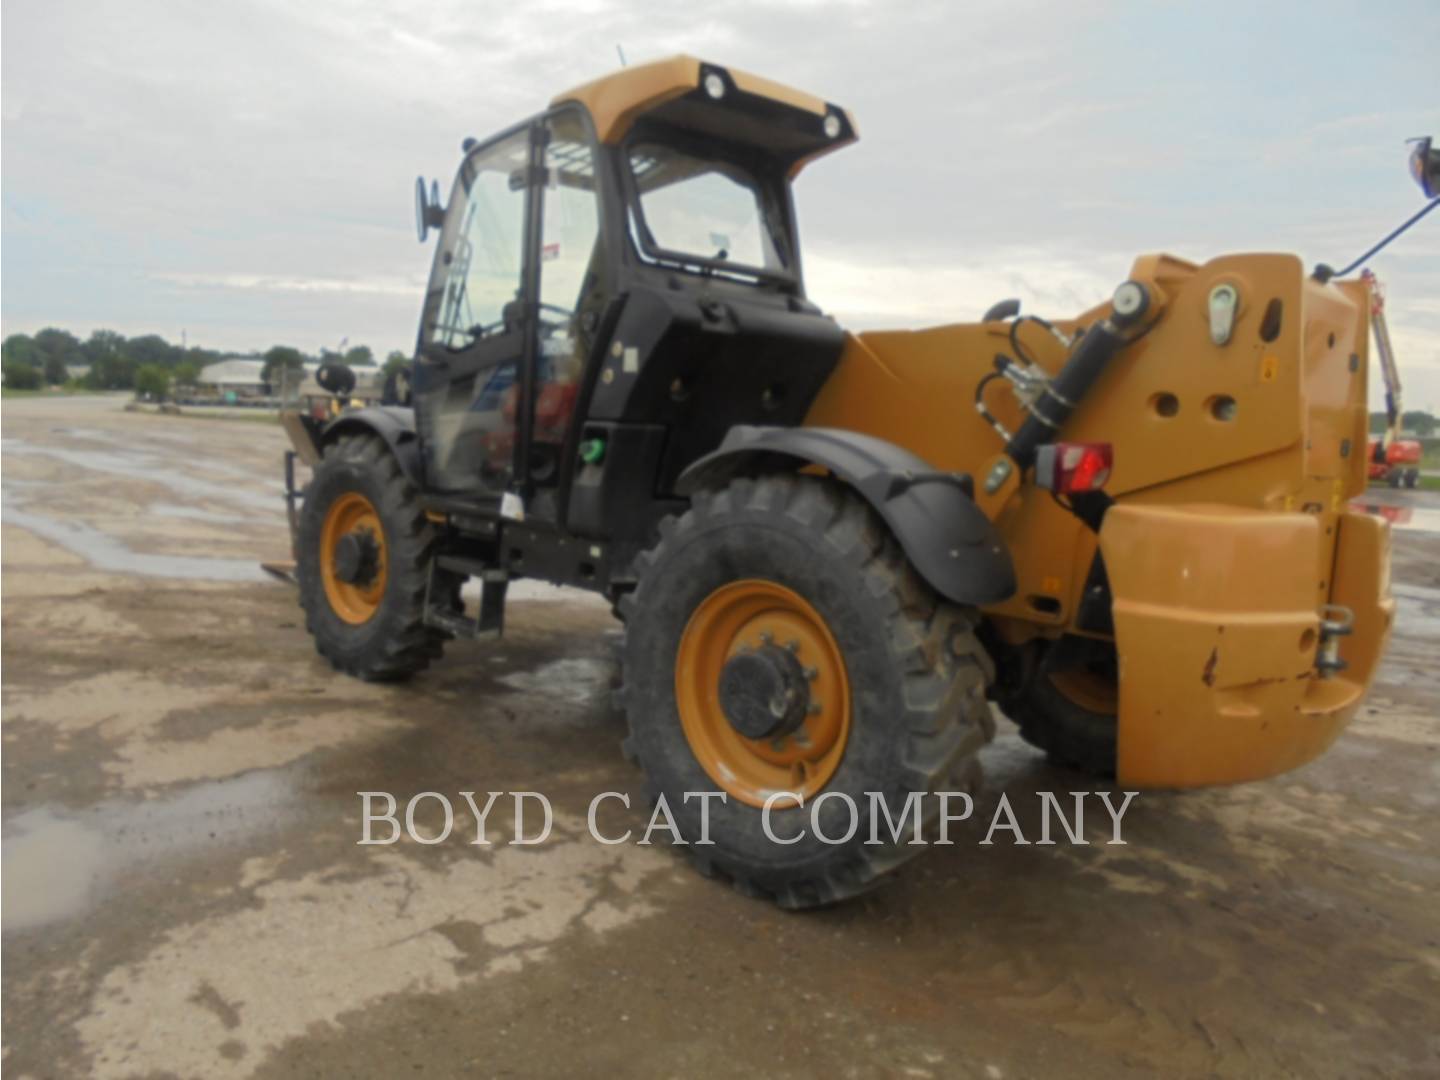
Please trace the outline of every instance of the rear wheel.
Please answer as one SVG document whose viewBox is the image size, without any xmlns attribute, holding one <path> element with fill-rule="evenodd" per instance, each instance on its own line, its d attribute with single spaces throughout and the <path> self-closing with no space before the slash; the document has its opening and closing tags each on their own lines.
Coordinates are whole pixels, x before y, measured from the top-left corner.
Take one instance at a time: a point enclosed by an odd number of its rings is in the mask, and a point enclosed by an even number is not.
<svg viewBox="0 0 1440 1080">
<path fill-rule="evenodd" d="M 638 559 L 638 588 L 620 602 L 627 624 L 621 697 L 630 727 L 625 751 L 645 771 L 652 799 L 663 796 L 700 870 L 728 878 L 741 890 L 796 909 L 834 902 L 867 890 L 885 873 L 924 849 L 904 830 L 897 844 L 878 807 L 898 823 L 909 792 L 919 792 L 922 825 L 939 813 L 935 790 L 972 792 L 978 784 L 977 751 L 994 733 L 984 688 L 993 669 L 973 633 L 974 612 L 942 602 L 919 578 L 870 508 L 839 484 L 816 478 L 785 475 L 739 480 L 721 491 L 698 493 L 687 513 L 662 525 L 660 543 Z M 774 836 L 796 843 L 777 843 L 764 833 L 762 807 L 774 792 L 796 792 L 806 800 L 803 810 L 787 800 L 776 803 L 769 818 Z M 723 792 L 709 803 L 709 845 L 701 845 L 701 805 L 689 792 Z M 850 805 L 855 806 L 854 831 L 844 843 L 827 844 L 815 836 L 815 823 L 832 840 L 850 831 Z M 819 797 L 826 799 L 812 821 L 810 807 Z M 870 844 L 873 816 L 881 843 Z"/>
<path fill-rule="evenodd" d="M 1419 470 L 1410 470 L 1406 473 L 1405 480 L 1405 487 L 1412 489 L 1417 487 L 1419 479 Z"/>
<path fill-rule="evenodd" d="M 297 569 L 301 605 L 318 652 L 339 670 L 368 681 L 400 680 L 421 670 L 441 654 L 445 634 L 424 624 L 424 609 L 434 534 L 390 449 L 379 436 L 348 436 L 327 448 L 307 489 L 300 518 Z M 459 579 L 447 576 L 436 580 L 452 604 L 458 601 Z"/>
<path fill-rule="evenodd" d="M 1118 677 L 1111 648 L 1056 669 L 1053 665 L 1055 645 L 1047 643 L 1013 654 L 1007 666 L 1012 667 L 1007 687 L 996 695 L 1002 710 L 1019 726 L 1021 738 L 1062 764 L 1097 776 L 1112 777 L 1116 769 L 1118 738 Z"/>
</svg>

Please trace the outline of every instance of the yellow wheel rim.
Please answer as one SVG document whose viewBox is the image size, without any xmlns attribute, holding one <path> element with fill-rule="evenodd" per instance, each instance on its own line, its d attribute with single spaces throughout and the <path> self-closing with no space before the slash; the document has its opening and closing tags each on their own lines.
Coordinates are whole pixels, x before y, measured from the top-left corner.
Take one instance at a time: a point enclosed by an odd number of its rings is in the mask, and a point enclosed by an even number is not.
<svg viewBox="0 0 1440 1080">
<path fill-rule="evenodd" d="M 345 622 L 358 625 L 367 622 L 380 609 L 388 578 L 388 561 L 384 532 L 376 509 L 366 497 L 356 492 L 348 492 L 336 498 L 327 512 L 322 528 L 319 557 L 322 581 L 327 599 L 333 611 Z M 349 583 L 341 579 L 337 572 L 336 553 L 341 540 L 351 532 L 368 533 L 379 551 L 374 575 L 364 584 Z"/>
<path fill-rule="evenodd" d="M 1118 714 L 1118 689 L 1114 682 L 1099 674 L 1082 669 L 1074 669 L 1053 673 L 1048 676 L 1053 686 L 1068 700 L 1079 707 L 1098 714 L 1113 715 Z"/>
<path fill-rule="evenodd" d="M 710 778 L 731 796 L 758 808 L 776 791 L 794 792 L 809 800 L 831 781 L 844 755 L 852 723 L 850 686 L 843 656 L 823 617 L 795 591 L 769 581 L 748 578 L 714 590 L 695 610 L 681 635 L 676 664 L 676 697 L 683 729 L 693 753 Z M 798 729 L 776 738 L 751 739 L 736 731 L 721 708 L 720 677 L 727 661 L 738 652 L 756 650 L 771 644 L 788 649 L 804 668 L 809 694 L 809 710 Z"/>
</svg>

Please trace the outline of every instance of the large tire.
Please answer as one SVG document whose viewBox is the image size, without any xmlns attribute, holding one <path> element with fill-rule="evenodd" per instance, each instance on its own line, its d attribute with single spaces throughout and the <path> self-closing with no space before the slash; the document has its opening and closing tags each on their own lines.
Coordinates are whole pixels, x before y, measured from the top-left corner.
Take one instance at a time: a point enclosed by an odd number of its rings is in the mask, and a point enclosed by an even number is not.
<svg viewBox="0 0 1440 1080">
<path fill-rule="evenodd" d="M 1104 682 L 1108 676 L 1076 671 L 1051 674 L 1039 646 L 1033 646 L 1007 654 L 1002 663 L 1002 677 L 995 696 L 1003 712 L 1018 725 L 1021 739 L 1042 750 L 1057 763 L 1096 776 L 1111 778 L 1116 772 L 1118 740 L 1118 718 L 1114 700 L 1101 704 L 1096 693 L 1082 694 L 1074 689 L 1081 678 Z M 1112 696 L 1116 693 L 1112 684 L 1108 689 Z"/>
<path fill-rule="evenodd" d="M 347 435 L 327 448 L 307 489 L 300 518 L 297 562 L 300 602 L 317 649 L 336 669 L 368 681 L 393 681 L 411 677 L 439 657 L 448 634 L 425 625 L 424 610 L 434 531 L 388 446 L 378 435 Z M 357 523 L 350 531 L 366 535 L 375 546 L 370 561 L 377 563 L 365 589 L 336 582 L 334 529 L 327 530 L 327 521 L 343 527 L 346 518 Z M 437 580 L 453 603 L 458 601 L 459 578 Z"/>
<path fill-rule="evenodd" d="M 1092 775 L 1109 778 L 1116 774 L 1118 724 L 1116 714 L 1087 709 L 1076 703 L 1047 678 L 1042 677 L 1033 684 L 1026 698 L 1012 717 L 1019 724 L 1021 737 L 1028 743 L 1047 752 L 1057 762 Z"/>
<path fill-rule="evenodd" d="M 645 771 L 652 802 L 663 796 L 699 870 L 787 908 L 807 908 L 839 901 L 869 890 L 886 874 L 925 848 L 893 839 L 883 820 L 877 821 L 882 844 L 870 845 L 872 806 L 865 793 L 877 791 L 896 822 L 909 792 L 974 791 L 979 787 L 978 751 L 995 733 L 985 691 L 994 669 L 974 634 L 976 613 L 941 601 L 911 568 L 893 538 L 865 503 L 835 481 L 792 475 L 740 478 L 724 489 L 697 493 L 687 513 L 662 523 L 660 541 L 637 559 L 637 588 L 619 604 L 627 624 L 620 698 L 630 724 L 625 753 Z M 811 616 L 820 623 L 792 655 L 811 665 L 812 641 L 829 641 L 829 660 L 804 670 L 813 687 L 842 682 L 849 701 L 835 753 L 795 773 L 797 785 L 850 795 L 858 809 L 858 826 L 850 842 L 829 846 L 813 836 L 809 809 L 781 803 L 771 813 L 772 832 L 785 839 L 805 828 L 806 838 L 787 847 L 767 839 L 755 793 L 724 771 L 702 741 L 692 741 L 696 701 L 719 696 L 707 679 L 679 680 L 676 659 L 691 657 L 697 625 L 709 625 L 708 611 L 730 594 L 780 597 L 780 618 Z M 828 799 L 817 817 L 830 837 L 843 835 L 851 818 L 841 799 Z M 685 792 L 725 792 L 725 803 L 710 802 L 710 845 L 695 845 L 701 834 L 700 802 L 684 800 Z M 771 739 L 739 740 L 728 727 L 719 738 L 735 740 L 739 754 L 777 749 Z M 812 702 L 816 728 L 833 720 L 842 694 L 825 703 Z M 928 828 L 938 813 L 939 799 L 921 798 L 922 822 Z M 806 720 L 795 744 L 810 747 L 811 721 Z M 762 626 L 768 611 L 746 626 Z"/>
</svg>

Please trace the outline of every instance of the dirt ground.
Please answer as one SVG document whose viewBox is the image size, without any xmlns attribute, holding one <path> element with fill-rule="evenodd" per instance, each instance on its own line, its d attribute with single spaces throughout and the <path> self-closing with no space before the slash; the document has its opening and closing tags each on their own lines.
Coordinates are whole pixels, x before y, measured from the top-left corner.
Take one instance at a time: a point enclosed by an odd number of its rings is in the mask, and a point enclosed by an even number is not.
<svg viewBox="0 0 1440 1080">
<path fill-rule="evenodd" d="M 664 845 L 602 847 L 585 834 L 586 805 L 599 790 L 630 791 L 638 809 L 601 814 L 605 828 L 643 827 L 639 777 L 622 759 L 608 693 L 617 628 L 603 603 L 560 592 L 513 604 L 504 641 L 455 645 L 434 670 L 407 687 L 368 686 L 334 675 L 313 653 L 291 588 L 263 579 L 255 560 L 287 553 L 278 475 L 283 435 L 271 425 L 126 414 L 114 398 L 6 400 L 3 409 L 3 593 L 4 1068 L 9 1077 L 528 1075 L 958 1077 L 1126 1076 L 1385 1077 L 1440 1075 L 1440 541 L 1440 496 L 1380 491 L 1375 500 L 1420 507 L 1394 537 L 1398 627 L 1378 688 L 1352 728 L 1321 761 L 1272 782 L 1188 794 L 1142 793 L 1125 817 L 1126 846 L 1106 846 L 1107 820 L 1091 821 L 1092 846 L 976 846 L 1002 791 L 1032 839 L 1038 831 L 1037 790 L 1091 790 L 1020 743 L 1009 723 L 985 755 L 988 783 L 959 845 L 932 850 L 867 899 L 820 913 L 788 915 L 697 876 Z M 555 835 L 540 847 L 473 847 L 464 828 L 444 844 L 360 847 L 360 790 L 542 790 L 556 806 Z"/>
</svg>

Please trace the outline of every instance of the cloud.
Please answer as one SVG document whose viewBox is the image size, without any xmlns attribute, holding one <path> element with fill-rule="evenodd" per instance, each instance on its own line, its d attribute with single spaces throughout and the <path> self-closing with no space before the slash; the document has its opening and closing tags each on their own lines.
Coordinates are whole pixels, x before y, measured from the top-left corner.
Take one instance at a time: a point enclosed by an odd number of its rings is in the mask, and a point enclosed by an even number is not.
<svg viewBox="0 0 1440 1080">
<path fill-rule="evenodd" d="M 1053 315 L 1076 311 L 1107 295 L 1136 252 L 1167 250 L 1201 261 L 1227 250 L 1299 250 L 1307 261 L 1345 262 L 1418 205 L 1403 168 L 1403 138 L 1439 129 L 1426 46 L 1440 36 L 1440 8 L 1420 2 L 1366 12 L 1366 86 L 1318 76 L 1315 57 L 1353 53 L 1353 20 L 1326 18 L 1298 0 L 1247 11 L 1245 32 L 1212 11 L 1116 0 L 1099 7 L 1058 2 L 853 2 L 714 0 L 702 6 L 611 0 L 431 0 L 426 3 L 259 0 L 202 6 L 135 0 L 123 6 L 6 0 L 1 71 L 5 162 L 2 320 L 9 331 L 55 323 L 175 332 L 228 349 L 285 339 L 312 348 L 347 335 L 383 350 L 412 341 L 430 252 L 413 243 L 411 189 L 415 173 L 447 178 L 466 135 L 483 136 L 543 107 L 557 91 L 614 69 L 619 44 L 632 64 L 682 50 L 798 85 L 852 108 L 864 137 L 855 147 L 806 171 L 797 188 L 815 295 L 846 315 L 909 323 L 970 316 L 1007 293 Z M 1411 355 L 1433 356 L 1440 332 L 1439 216 L 1377 262 Z M 1417 371 L 1415 394 L 1440 401 L 1440 381 Z"/>
<path fill-rule="evenodd" d="M 999 249 L 985 252 L 973 267 L 944 262 L 931 263 L 863 262 L 818 252 L 808 256 L 805 265 L 808 293 L 852 329 L 910 328 L 947 322 L 974 321 L 996 301 L 1013 297 L 1022 300 L 1022 311 L 1053 315 L 1073 315 L 1104 301 L 1123 278 L 1131 260 L 1118 255 L 1098 260 L 1063 258 L 1029 249 Z"/>
<path fill-rule="evenodd" d="M 161 273 L 154 275 L 156 280 L 185 287 L 204 289 L 316 294 L 347 294 L 416 297 L 424 287 L 424 278 L 356 279 L 330 278 L 308 278 L 247 274 Z"/>
</svg>

